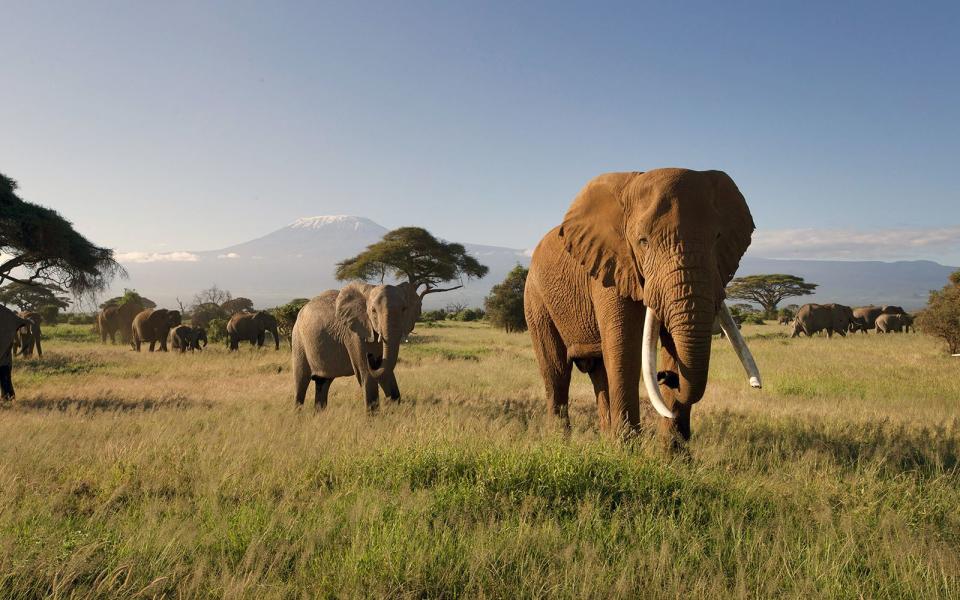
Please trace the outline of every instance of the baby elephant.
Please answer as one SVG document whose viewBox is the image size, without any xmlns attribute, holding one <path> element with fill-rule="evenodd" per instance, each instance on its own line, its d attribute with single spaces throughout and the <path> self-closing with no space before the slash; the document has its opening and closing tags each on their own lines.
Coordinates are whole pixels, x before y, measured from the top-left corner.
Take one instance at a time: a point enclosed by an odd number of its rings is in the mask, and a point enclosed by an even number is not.
<svg viewBox="0 0 960 600">
<path fill-rule="evenodd" d="M 876 333 L 890 333 L 892 332 L 901 333 L 906 330 L 908 332 L 914 321 L 913 317 L 904 313 L 899 314 L 882 314 L 877 317 L 876 324 Z"/>
<path fill-rule="evenodd" d="M 202 351 L 202 348 L 206 346 L 208 342 L 205 329 L 201 327 L 192 327 L 184 325 L 180 325 L 170 330 L 168 337 L 168 345 L 174 349 L 183 353 L 187 351 Z M 203 344 L 200 344 L 201 340 Z"/>
</svg>

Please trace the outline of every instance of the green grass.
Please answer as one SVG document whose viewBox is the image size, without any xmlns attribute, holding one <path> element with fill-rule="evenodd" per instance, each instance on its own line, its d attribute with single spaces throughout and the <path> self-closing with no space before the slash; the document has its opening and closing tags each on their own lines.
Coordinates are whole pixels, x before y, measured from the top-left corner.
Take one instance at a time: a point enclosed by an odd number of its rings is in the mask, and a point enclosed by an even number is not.
<svg viewBox="0 0 960 600">
<path fill-rule="evenodd" d="M 764 376 L 765 390 L 751 391 L 726 342 L 715 340 L 710 387 L 694 414 L 689 456 L 668 457 L 647 437 L 625 446 L 599 439 L 589 378 L 577 372 L 571 392 L 573 431 L 567 436 L 545 417 L 545 400 L 527 335 L 496 332 L 480 324 L 447 324 L 419 330 L 402 349 L 398 377 L 405 400 L 368 417 L 352 380 L 335 381 L 327 411 L 294 411 L 288 352 L 244 350 L 231 356 L 218 345 L 199 355 L 148 354 L 61 337 L 46 339 L 44 359 L 18 362 L 13 374 L 19 397 L 0 411 L 0 598 L 204 596 L 260 598 L 315 597 L 662 597 L 951 598 L 960 596 L 960 437 L 958 364 L 933 341 L 918 335 L 785 339 L 778 325 L 744 327 Z"/>
</svg>

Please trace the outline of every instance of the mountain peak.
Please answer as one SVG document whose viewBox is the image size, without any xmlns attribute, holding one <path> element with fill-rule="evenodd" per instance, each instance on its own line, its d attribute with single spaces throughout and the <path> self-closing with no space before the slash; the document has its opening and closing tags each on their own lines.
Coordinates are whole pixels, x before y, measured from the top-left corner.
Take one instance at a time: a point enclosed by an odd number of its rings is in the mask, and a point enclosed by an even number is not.
<svg viewBox="0 0 960 600">
<path fill-rule="evenodd" d="M 380 225 L 367 218 L 349 215 L 321 215 L 319 216 L 303 217 L 298 219 L 291 223 L 288 227 L 292 229 L 330 229 L 360 231 L 364 229 L 384 229 Z"/>
</svg>

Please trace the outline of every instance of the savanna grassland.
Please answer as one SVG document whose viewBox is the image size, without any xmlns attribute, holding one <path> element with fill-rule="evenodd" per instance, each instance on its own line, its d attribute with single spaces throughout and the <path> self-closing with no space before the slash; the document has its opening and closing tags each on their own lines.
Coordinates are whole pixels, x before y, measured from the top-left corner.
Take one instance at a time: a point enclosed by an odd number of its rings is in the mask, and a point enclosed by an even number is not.
<svg viewBox="0 0 960 600">
<path fill-rule="evenodd" d="M 479 324 L 422 325 L 402 349 L 398 375 L 404 400 L 368 417 L 353 381 L 336 380 L 326 412 L 294 411 L 288 345 L 279 351 L 244 348 L 236 355 L 212 345 L 202 355 L 136 354 L 121 346 L 102 346 L 81 326 L 48 327 L 44 360 L 18 361 L 13 374 L 19 398 L 0 408 L 0 590 L 2 598 L 202 596 L 259 598 L 348 597 L 653 597 L 960 598 L 960 359 L 948 357 L 936 341 L 916 334 L 790 340 L 780 325 L 749 326 L 744 329 L 765 379 L 763 392 L 751 391 L 728 343 L 715 340 L 710 385 L 694 416 L 689 456 L 668 458 L 649 439 L 626 445 L 599 440 L 589 378 L 576 372 L 572 394 L 572 433 L 566 437 L 545 416 L 543 393 L 527 334 L 505 334 Z"/>
</svg>

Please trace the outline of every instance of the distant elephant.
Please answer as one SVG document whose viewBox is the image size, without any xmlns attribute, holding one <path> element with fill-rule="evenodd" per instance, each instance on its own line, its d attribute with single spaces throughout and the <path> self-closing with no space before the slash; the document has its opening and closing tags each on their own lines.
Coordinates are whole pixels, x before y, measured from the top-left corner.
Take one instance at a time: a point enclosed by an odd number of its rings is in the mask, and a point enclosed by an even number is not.
<svg viewBox="0 0 960 600">
<path fill-rule="evenodd" d="M 277 321 L 273 315 L 265 311 L 260 311 L 253 313 L 238 313 L 233 315 L 228 322 L 226 328 L 229 338 L 229 347 L 231 351 L 238 350 L 240 341 L 249 341 L 252 346 L 263 347 L 265 339 L 265 332 L 269 331 L 273 337 L 275 344 L 275 350 L 279 350 L 280 340 Z"/>
<path fill-rule="evenodd" d="M 179 325 L 170 330 L 167 341 L 169 347 L 182 353 L 188 351 L 201 351 L 207 344 L 207 337 L 205 329 L 201 327 L 192 327 L 185 325 Z"/>
<path fill-rule="evenodd" d="M 870 330 L 875 329 L 876 319 L 882 314 L 899 314 L 904 313 L 902 307 L 890 305 L 882 307 L 871 305 L 853 309 L 853 319 L 850 329 L 853 332 L 860 331 L 865 334 Z"/>
<path fill-rule="evenodd" d="M 853 310 L 848 306 L 836 304 L 826 304 L 822 305 L 810 303 L 802 306 L 795 317 L 794 328 L 791 337 L 797 337 L 801 332 L 809 337 L 820 331 L 826 331 L 830 338 L 835 332 L 845 337 L 853 317 Z"/>
<path fill-rule="evenodd" d="M 42 358 L 42 350 L 41 343 L 42 333 L 41 329 L 42 317 L 39 313 L 31 311 L 21 311 L 18 316 L 31 322 L 31 327 L 20 329 L 17 334 L 15 354 L 27 357 L 32 357 L 35 346 L 39 358 Z"/>
<path fill-rule="evenodd" d="M 726 337 L 719 315 L 714 321 L 712 328 L 711 335 L 719 335 L 721 339 Z M 737 329 L 742 329 L 742 319 L 734 315 L 733 319 Z"/>
<path fill-rule="evenodd" d="M 368 410 L 375 410 L 379 401 L 378 385 L 389 399 L 399 401 L 400 393 L 394 372 L 402 339 L 413 330 L 419 300 L 408 283 L 397 285 L 372 285 L 352 282 L 340 290 L 330 290 L 314 298 L 300 310 L 292 330 L 292 367 L 296 389 L 295 398 L 297 406 L 302 406 L 311 379 L 315 385 L 315 408 L 323 409 L 326 405 L 329 388 L 334 378 L 355 376 L 361 387 Z"/>
<path fill-rule="evenodd" d="M 778 324 L 783 325 L 787 325 L 791 324 L 794 320 L 794 317 L 783 316 L 778 318 Z"/>
<path fill-rule="evenodd" d="M 127 343 L 131 338 L 132 323 L 136 316 L 146 308 L 137 301 L 129 301 L 119 306 L 110 306 L 103 309 L 97 314 L 97 321 L 102 343 L 106 343 L 108 335 L 112 343 L 116 344 L 116 335 L 119 334 L 121 343 Z"/>
<path fill-rule="evenodd" d="M 154 352 L 155 344 L 159 343 L 159 349 L 164 352 L 168 351 L 167 340 L 170 329 L 181 324 L 181 314 L 178 310 L 156 309 L 145 309 L 135 316 L 131 329 L 132 333 L 131 347 L 139 353 L 142 342 L 149 342 L 149 351 Z"/>
<path fill-rule="evenodd" d="M 34 324 L 0 304 L 0 400 L 8 401 L 15 399 L 15 393 L 12 381 L 12 369 L 13 349 L 18 332 L 22 329 L 30 329 Z"/>
<path fill-rule="evenodd" d="M 909 332 L 909 328 L 913 323 L 913 317 L 905 313 L 895 314 L 884 314 L 879 315 L 875 324 L 876 333 L 902 333 L 905 329 Z"/>
<path fill-rule="evenodd" d="M 759 371 L 723 300 L 725 286 L 733 278 L 755 226 L 746 201 L 731 178 L 721 171 L 698 171 L 670 168 L 646 172 L 607 173 L 594 178 L 579 192 L 559 226 L 549 231 L 534 250 L 525 286 L 524 309 L 550 410 L 569 429 L 568 400 L 572 366 L 588 374 L 593 382 L 601 431 L 618 438 L 639 431 L 641 416 L 639 389 L 641 378 L 652 406 L 664 418 L 658 421 L 662 438 L 672 446 L 690 438 L 691 407 L 703 397 L 707 382 L 714 321 L 719 314 L 723 328 L 748 373 L 752 387 L 760 387 Z M 657 341 L 661 344 L 659 372 L 657 366 Z"/>
</svg>

